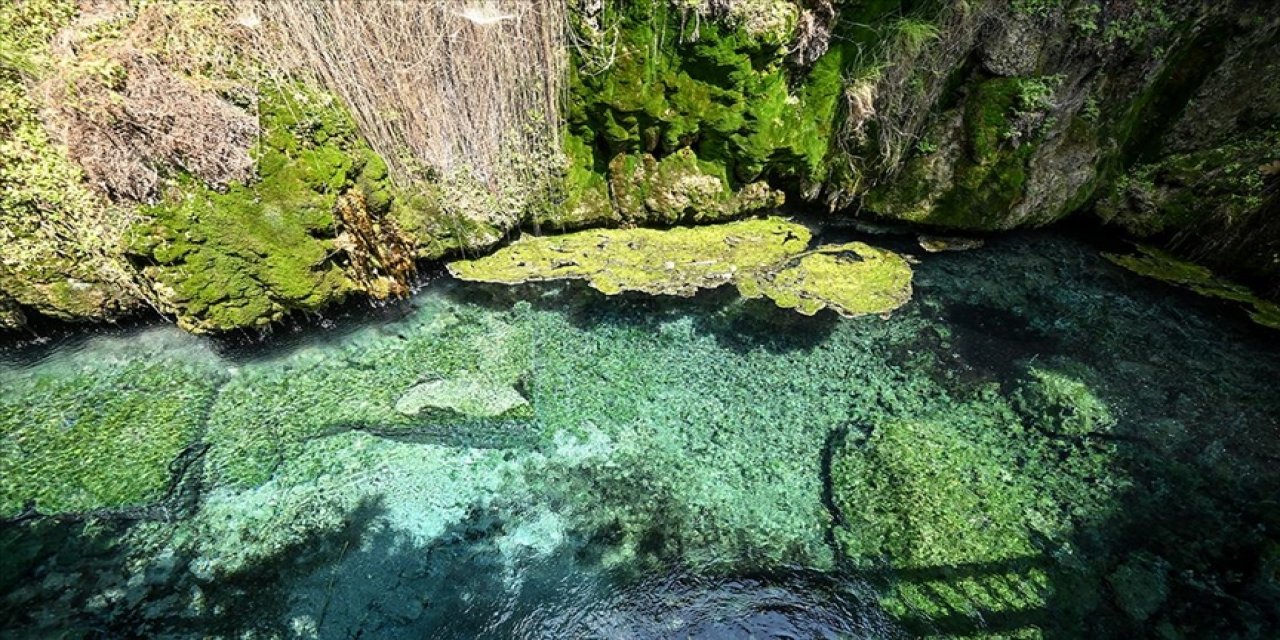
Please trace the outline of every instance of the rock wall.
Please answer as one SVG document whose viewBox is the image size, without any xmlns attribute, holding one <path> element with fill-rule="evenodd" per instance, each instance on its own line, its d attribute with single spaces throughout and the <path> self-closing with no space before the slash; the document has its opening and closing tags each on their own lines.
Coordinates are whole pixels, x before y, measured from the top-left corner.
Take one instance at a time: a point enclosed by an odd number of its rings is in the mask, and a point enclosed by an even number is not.
<svg viewBox="0 0 1280 640">
<path fill-rule="evenodd" d="M 413 181 L 388 175 L 387 167 L 432 159 L 378 155 L 367 142 L 369 118 L 352 119 L 323 74 L 261 52 L 273 29 L 250 3 L 21 0 L 6 7 L 0 38 L 0 91 L 11 104 L 0 125 L 18 141 L 0 147 L 0 182 L 13 185 L 0 208 L 0 293 L 5 325 L 17 325 L 26 311 L 64 319 L 108 319 L 150 304 L 194 331 L 214 331 L 265 325 L 292 311 L 317 309 L 352 294 L 384 296 L 405 290 L 406 261 L 483 251 L 520 227 L 542 232 L 606 226 L 662 226 L 722 221 L 788 207 L 835 216 L 888 219 L 933 228 L 986 232 L 1047 225 L 1074 214 L 1158 245 L 1280 295 L 1280 178 L 1280 9 L 1270 2 L 1165 0 L 568 0 L 568 66 L 560 150 L 538 160 L 562 163 L 544 196 L 506 207 L 501 185 L 472 185 L 493 197 L 461 198 L 455 182 L 423 169 Z M 132 168 L 146 180 L 120 182 L 112 167 Z M 216 105 L 205 122 L 190 112 L 194 103 Z M 463 201 L 493 203 L 484 211 L 458 206 Z M 258 123 L 253 143 L 244 136 L 244 122 Z M 246 173 L 236 153 L 248 153 L 253 169 Z"/>
</svg>

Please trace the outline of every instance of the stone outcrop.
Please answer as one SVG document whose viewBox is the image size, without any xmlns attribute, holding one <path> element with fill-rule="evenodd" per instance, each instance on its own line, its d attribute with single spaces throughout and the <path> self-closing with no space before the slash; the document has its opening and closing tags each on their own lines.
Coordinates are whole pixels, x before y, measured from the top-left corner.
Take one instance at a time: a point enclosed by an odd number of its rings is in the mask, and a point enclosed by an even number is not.
<svg viewBox="0 0 1280 640">
<path fill-rule="evenodd" d="M 467 185 L 429 170 L 430 159 L 388 158 L 373 152 L 368 117 L 354 120 L 334 94 L 301 74 L 289 81 L 255 45 L 270 41 L 270 28 L 217 3 L 119 7 L 105 17 L 70 0 L 47 0 L 6 7 L 0 37 L 0 89 L 13 106 L 0 121 L 16 142 L 0 148 L 0 184 L 17 184 L 0 206 L 0 296 L 26 311 L 68 320 L 114 318 L 151 305 L 195 332 L 265 326 L 292 312 L 317 310 L 351 295 L 390 296 L 408 292 L 413 259 L 432 260 L 486 251 L 521 229 L 544 233 L 590 228 L 717 223 L 793 207 L 838 218 L 890 219 L 929 230 L 991 232 L 1048 225 L 1072 216 L 1109 226 L 1244 283 L 1265 296 L 1280 294 L 1280 88 L 1280 8 L 1260 2 L 1045 0 L 900 3 L 817 0 L 598 0 L 572 3 L 561 147 L 515 160 L 554 165 L 549 184 L 521 186 L 532 196 L 515 203 L 477 173 Z M 127 115 L 116 125 L 170 123 L 171 129 L 135 150 L 148 178 L 136 187 L 103 178 L 98 155 L 58 142 L 93 121 L 94 110 Z M 215 172 L 178 141 L 220 139 L 243 151 L 252 114 L 259 128 L 249 172 L 241 159 Z M 92 100 L 82 104 L 36 81 L 55 72 L 74 80 Z M 227 132 L 196 130 L 191 104 L 212 104 Z M 395 180 L 386 167 L 426 163 L 413 180 Z M 190 99 L 176 105 L 147 90 L 148 82 Z M 126 107 L 145 98 L 150 108 L 135 118 Z M 7 311 L 4 325 L 16 325 L 19 314 Z"/>
</svg>

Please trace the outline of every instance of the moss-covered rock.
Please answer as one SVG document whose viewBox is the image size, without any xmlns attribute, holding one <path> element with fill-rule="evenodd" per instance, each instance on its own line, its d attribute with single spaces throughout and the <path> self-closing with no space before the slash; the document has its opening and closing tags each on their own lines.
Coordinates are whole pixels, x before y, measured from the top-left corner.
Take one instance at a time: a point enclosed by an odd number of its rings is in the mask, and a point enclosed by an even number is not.
<svg viewBox="0 0 1280 640">
<path fill-rule="evenodd" d="M 771 191 L 784 186 L 821 185 L 831 175 L 827 160 L 839 130 L 839 111 L 847 74 L 864 61 L 856 53 L 871 31 L 865 29 L 830 43 L 830 51 L 804 68 L 788 63 L 805 15 L 804 6 L 791 0 L 755 0 L 725 3 L 693 3 L 647 0 L 635 2 L 604 2 L 600 11 L 575 25 L 583 44 L 573 50 L 566 138 L 567 155 L 573 160 L 567 183 L 569 194 L 566 221 L 573 222 L 592 210 L 601 221 L 603 186 L 609 184 L 622 217 L 639 221 L 646 210 L 658 222 L 691 221 L 698 218 L 717 219 L 745 213 L 747 202 L 776 198 Z M 874 7 L 848 7 L 850 23 L 882 17 L 890 9 L 876 2 Z M 741 198 L 748 201 L 732 207 L 725 204 Z M 816 53 L 828 51 L 825 40 Z"/>
<path fill-rule="evenodd" d="M 700 161 L 691 149 L 684 148 L 658 161 L 650 154 L 634 155 L 620 154 L 609 163 L 611 189 L 616 206 L 625 222 L 636 223 L 674 224 L 718 222 L 778 208 L 783 204 L 784 195 L 764 182 L 754 182 L 735 192 L 731 188 L 723 166 Z"/>
<path fill-rule="evenodd" d="M 902 256 L 861 243 L 822 247 L 806 252 L 812 235 L 806 227 L 774 217 L 698 227 L 679 227 L 667 230 L 634 229 L 589 231 L 556 236 L 524 238 L 487 257 L 450 263 L 449 271 L 459 279 L 507 284 L 579 278 L 608 296 L 630 290 L 653 294 L 689 296 L 703 289 L 732 284 L 747 298 L 767 297 L 779 306 L 812 316 L 826 307 L 846 317 L 892 311 L 911 298 L 911 267 Z"/>
<path fill-rule="evenodd" d="M 264 361 L 245 364 L 222 390 L 209 414 L 207 468 L 210 479 L 238 487 L 254 487 L 270 479 L 281 463 L 307 447 L 307 443 L 321 437 L 357 428 L 383 435 L 452 444 L 489 440 L 493 444 L 534 437 L 525 431 L 523 421 L 531 417 L 532 407 L 516 401 L 533 365 L 533 338 L 517 318 L 456 307 L 437 298 L 393 332 L 372 327 L 346 337 L 330 348 L 306 348 Z M 481 391 L 486 395 L 463 398 L 460 394 Z"/>
<path fill-rule="evenodd" d="M 68 0 L 34 0 L 29 2 L 5 3 L 0 9 L 0 247 L 0 294 L 48 316 L 69 320 L 115 318 L 135 308 L 139 301 L 127 264 L 121 258 L 121 237 L 131 213 L 110 203 L 86 189 L 82 170 L 69 159 L 66 149 L 56 144 L 45 129 L 39 114 L 44 104 L 32 86 L 47 66 L 49 43 L 56 31 L 66 25 L 76 13 L 76 4 Z"/>
<path fill-rule="evenodd" d="M 1203 296 L 1239 303 L 1249 308 L 1250 318 L 1264 326 L 1280 329 L 1280 304 L 1260 297 L 1248 288 L 1221 278 L 1206 267 L 1180 259 L 1166 251 L 1139 244 L 1137 253 L 1128 255 L 1104 254 L 1112 262 L 1135 273 L 1160 280 L 1189 289 Z"/>
<path fill-rule="evenodd" d="M 1150 237 L 1164 232 L 1186 230 L 1205 220 L 1244 221 L 1264 204 L 1269 179 L 1280 172 L 1272 168 L 1272 163 L 1280 163 L 1280 126 L 1258 131 L 1215 147 L 1168 155 L 1155 162 L 1136 166 L 1116 181 L 1099 204 L 1098 213 L 1103 220 L 1117 225 L 1137 237 Z"/>
<path fill-rule="evenodd" d="M 907 162 L 900 178 L 878 186 L 867 195 L 866 206 L 878 215 L 945 228 L 981 230 L 1002 230 L 1030 224 L 1026 217 L 1018 215 L 1018 206 L 1025 197 L 1030 162 L 1043 135 L 1040 125 L 1053 90 L 1052 81 L 1041 78 L 992 78 L 975 84 L 959 109 L 942 116 L 925 139 L 933 138 L 916 157 Z M 1046 215 L 1038 211 L 1038 217 L 1050 222 L 1067 212 Z"/>
<path fill-rule="evenodd" d="M 1100 398 L 1093 389 L 1100 384 L 1097 373 L 1079 365 L 1051 363 L 1050 366 L 1030 367 L 1028 382 L 1019 388 L 1014 403 L 1029 424 L 1055 435 L 1075 437 L 1108 434 L 1116 425 L 1117 419 L 1108 404 Z"/>
<path fill-rule="evenodd" d="M 744 274 L 735 279 L 738 289 L 745 298 L 767 297 L 780 307 L 794 309 L 804 315 L 811 315 L 828 308 L 845 317 L 887 313 L 900 307 L 911 298 L 912 268 L 905 258 L 895 253 L 859 242 L 842 245 L 828 245 L 789 260 L 782 266 L 766 271 Z"/>
<path fill-rule="evenodd" d="M 386 168 L 359 139 L 347 115 L 326 96 L 293 84 L 269 88 L 262 96 L 261 113 L 264 134 L 257 150 L 259 180 L 251 185 L 234 184 L 221 193 L 187 179 L 170 192 L 163 203 L 145 209 L 146 218 L 133 228 L 130 248 L 161 305 L 177 315 L 179 324 L 192 332 L 216 331 L 265 325 L 294 310 L 316 310 L 357 289 L 336 258 L 334 208 L 341 194 L 360 187 L 375 201 L 384 197 L 380 184 L 386 180 Z"/>
<path fill-rule="evenodd" d="M 670 295 L 691 295 L 700 289 L 712 288 L 733 282 L 736 274 L 766 268 L 804 251 L 812 238 L 809 229 L 776 217 L 697 227 L 684 227 L 667 230 L 634 229 L 585 231 L 557 236 L 523 238 L 489 256 L 449 263 L 449 270 L 456 277 L 465 280 L 511 284 L 533 281 L 584 279 L 594 288 L 608 295 L 628 291 Z"/>
</svg>

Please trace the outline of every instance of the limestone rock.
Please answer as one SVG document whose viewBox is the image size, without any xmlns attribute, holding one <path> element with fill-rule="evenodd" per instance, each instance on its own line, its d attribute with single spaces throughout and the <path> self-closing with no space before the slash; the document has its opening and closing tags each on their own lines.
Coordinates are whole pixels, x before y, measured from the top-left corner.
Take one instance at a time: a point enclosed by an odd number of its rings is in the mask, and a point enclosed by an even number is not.
<svg viewBox="0 0 1280 640">
<path fill-rule="evenodd" d="M 414 416 L 430 409 L 442 409 L 470 417 L 487 418 L 497 417 L 528 405 L 528 401 L 513 387 L 474 379 L 456 378 L 431 380 L 412 387 L 401 396 L 395 406 L 396 411 L 405 415 Z"/>
</svg>

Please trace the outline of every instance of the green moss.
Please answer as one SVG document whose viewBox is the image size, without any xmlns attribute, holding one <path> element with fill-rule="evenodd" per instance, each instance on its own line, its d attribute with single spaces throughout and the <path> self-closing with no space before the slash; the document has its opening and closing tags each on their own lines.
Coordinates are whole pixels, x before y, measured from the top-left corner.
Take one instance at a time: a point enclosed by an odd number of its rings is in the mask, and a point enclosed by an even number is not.
<svg viewBox="0 0 1280 640">
<path fill-rule="evenodd" d="M 851 70 L 864 62 L 857 53 L 870 29 L 862 28 L 856 36 L 834 38 L 827 54 L 799 73 L 787 64 L 788 49 L 800 8 L 790 0 L 758 0 L 730 3 L 729 14 L 718 20 L 694 17 L 663 0 L 606 3 L 599 22 L 616 30 L 617 42 L 599 37 L 598 53 L 612 63 L 595 74 L 583 58 L 591 52 L 575 49 L 570 81 L 567 152 L 571 158 L 593 157 L 590 161 L 575 162 L 568 179 L 571 207 L 567 215 L 571 222 L 579 217 L 576 193 L 591 194 L 585 201 L 599 204 L 600 177 L 608 179 L 618 199 L 618 185 L 636 177 L 617 169 L 634 169 L 634 161 L 618 161 L 620 155 L 650 154 L 659 163 L 678 151 L 697 158 L 701 174 L 720 176 L 733 191 L 762 179 L 777 184 L 817 184 L 829 179 L 828 158 L 837 129 L 840 103 Z M 860 6 L 845 9 L 850 24 L 877 19 L 889 11 L 878 7 Z M 624 217 L 638 213 L 619 202 Z M 659 220 L 671 221 L 671 212 L 658 212 Z"/>
<path fill-rule="evenodd" d="M 763 182 L 751 183 L 735 193 L 730 187 L 722 166 L 701 161 L 686 147 L 658 161 L 649 154 L 638 155 L 624 154 L 616 156 L 609 164 L 610 180 L 615 202 L 624 220 L 634 223 L 653 223 L 669 225 L 679 223 L 723 221 L 782 206 L 784 196 Z"/>
<path fill-rule="evenodd" d="M 472 308 L 460 308 L 435 299 L 392 333 L 373 328 L 348 336 L 331 347 L 339 352 L 310 348 L 243 366 L 223 388 L 210 413 L 207 440 L 211 446 L 206 467 L 212 478 L 239 487 L 257 486 L 271 477 L 283 460 L 290 459 L 316 438 L 352 429 L 363 429 L 389 436 L 457 444 L 464 433 L 472 443 L 490 436 L 492 445 L 534 436 L 519 422 L 532 416 L 532 408 L 515 400 L 531 369 L 533 340 L 525 326 L 517 324 L 515 314 L 491 314 Z M 458 398 L 458 389 L 484 393 L 486 400 Z M 432 381 L 444 387 L 422 388 Z"/>
<path fill-rule="evenodd" d="M 1216 276 L 1210 269 L 1178 258 L 1170 253 L 1146 245 L 1139 245 L 1137 254 L 1128 255 L 1104 254 L 1107 259 L 1118 265 L 1136 273 L 1187 288 L 1203 296 L 1239 303 L 1250 308 L 1250 318 L 1264 326 L 1280 329 L 1280 305 L 1260 297 L 1247 288 Z"/>
<path fill-rule="evenodd" d="M 862 243 L 822 247 L 806 252 L 811 237 L 808 228 L 775 217 L 690 228 L 606 230 L 581 232 L 559 236 L 523 238 L 487 257 L 450 263 L 449 271 L 459 279 L 510 284 L 578 278 L 607 295 L 630 291 L 669 295 L 691 295 L 701 289 L 733 284 L 745 298 L 768 298 L 780 306 L 809 316 L 828 308 L 846 317 L 888 312 L 901 306 L 910 298 L 912 270 L 903 257 Z"/>
<path fill-rule="evenodd" d="M 1110 408 L 1092 389 L 1098 384 L 1098 373 L 1083 367 L 1057 363 L 1052 367 L 1030 367 L 1030 380 L 1019 391 L 1014 402 L 1029 424 L 1055 435 L 1080 436 L 1107 434 L 1116 426 L 1117 420 Z"/>
<path fill-rule="evenodd" d="M 563 183 L 564 198 L 559 207 L 545 211 L 534 219 L 534 223 L 562 230 L 593 226 L 612 226 L 622 221 L 622 217 L 614 208 L 610 200 L 609 187 L 602 168 L 598 166 L 588 142 L 579 136 L 567 131 L 564 135 L 567 166 Z"/>
<path fill-rule="evenodd" d="M 932 131 L 927 138 L 950 137 L 953 143 L 916 156 L 907 161 L 899 178 L 876 187 L 867 195 L 866 206 L 881 215 L 945 228 L 975 230 L 1004 230 L 1018 222 L 1007 220 L 1008 215 L 1025 196 L 1030 160 L 1044 134 L 1039 119 L 1050 107 L 1049 99 L 1058 78 L 995 78 L 980 81 L 973 86 L 958 111 L 940 116 L 941 123 L 958 121 L 957 128 L 947 131 Z"/>
<path fill-rule="evenodd" d="M 119 258 L 118 239 L 129 213 L 102 200 L 84 188 L 82 170 L 68 159 L 66 150 L 56 145 L 44 128 L 40 118 L 41 104 L 36 94 L 28 91 L 29 76 L 41 74 L 48 65 L 48 44 L 54 33 L 76 15 L 76 4 L 68 0 L 34 0 L 0 5 L 0 244 L 4 247 L 0 262 L 0 293 L 43 314 L 69 320 L 118 316 L 137 303 L 129 291 L 129 278 Z"/>
<path fill-rule="evenodd" d="M 262 139 L 256 150 L 260 179 L 252 185 L 234 184 L 221 193 L 182 177 L 163 203 L 145 209 L 146 219 L 133 228 L 130 250 L 146 265 L 142 270 L 162 304 L 178 316 L 179 325 L 193 331 L 215 331 L 264 325 L 293 310 L 314 310 L 341 298 L 356 288 L 336 261 L 334 210 L 338 195 L 359 187 L 372 207 L 388 208 L 393 200 L 384 163 L 360 141 L 348 116 L 331 98 L 296 84 L 265 87 L 261 98 Z"/>
<path fill-rule="evenodd" d="M 0 426 L 0 517 L 13 517 L 32 504 L 42 515 L 144 506 L 164 498 L 173 475 L 170 464 L 199 438 L 205 413 L 223 376 L 208 353 L 175 355 L 170 344 L 153 344 L 141 337 L 119 352 L 97 351 L 93 357 L 74 358 L 72 362 L 20 371 L 0 370 Z"/>
<path fill-rule="evenodd" d="M 691 295 L 699 289 L 714 287 L 733 282 L 734 274 L 767 267 L 804 251 L 812 235 L 804 226 L 776 218 L 769 218 L 698 227 L 684 227 L 665 230 L 636 229 L 583 231 L 559 236 L 523 238 L 489 256 L 449 263 L 449 271 L 462 280 L 513 284 L 532 281 L 582 279 L 595 288 L 607 294 L 631 291 L 673 295 Z"/>
<path fill-rule="evenodd" d="M 1267 192 L 1267 174 L 1272 163 L 1280 162 L 1280 127 L 1258 128 L 1215 147 L 1186 153 L 1172 154 L 1153 162 L 1135 165 L 1113 182 L 1098 205 L 1097 213 L 1105 221 L 1116 224 L 1131 234 L 1143 237 L 1187 229 L 1207 220 L 1225 220 L 1228 227 L 1246 221 L 1263 205 Z"/>
<path fill-rule="evenodd" d="M 936 422 L 892 422 L 877 426 L 866 441 L 847 441 L 831 471 L 837 482 L 837 504 L 848 523 L 836 534 L 846 555 L 863 562 L 887 554 L 899 566 L 935 566 L 999 560 L 1034 554 L 1023 508 L 1035 502 L 1029 486 L 1003 473 L 1004 466 L 985 442 L 975 441 L 954 426 Z"/>
<path fill-rule="evenodd" d="M 839 515 L 834 537 L 847 562 L 858 568 L 887 567 L 909 579 L 888 583 L 880 602 L 890 613 L 903 619 L 926 621 L 921 628 L 936 634 L 984 627 L 983 618 L 1032 611 L 1070 611 L 1076 617 L 1097 607 L 1096 588 L 1072 560 L 1075 550 L 1071 538 L 1083 513 L 1102 518 L 1110 496 L 1125 480 L 1107 473 L 1115 449 L 1107 443 L 1069 444 L 1025 427 L 994 384 L 943 414 L 911 420 L 891 420 L 851 431 L 837 447 L 831 466 L 832 498 Z M 1074 594 L 1066 585 L 1082 583 L 1083 592 Z"/>
<path fill-rule="evenodd" d="M 744 297 L 751 298 L 763 296 L 773 300 L 779 307 L 795 309 L 803 315 L 813 315 L 827 307 L 844 317 L 887 313 L 900 307 L 911 298 L 912 268 L 902 256 L 858 242 L 844 245 L 824 246 L 787 262 L 786 266 L 772 271 L 740 276 L 737 280 L 737 287 Z"/>
</svg>

